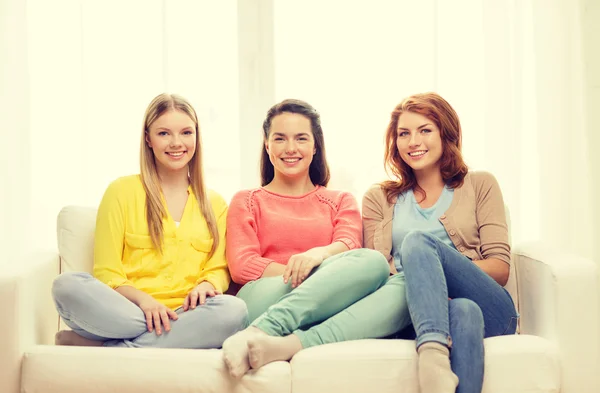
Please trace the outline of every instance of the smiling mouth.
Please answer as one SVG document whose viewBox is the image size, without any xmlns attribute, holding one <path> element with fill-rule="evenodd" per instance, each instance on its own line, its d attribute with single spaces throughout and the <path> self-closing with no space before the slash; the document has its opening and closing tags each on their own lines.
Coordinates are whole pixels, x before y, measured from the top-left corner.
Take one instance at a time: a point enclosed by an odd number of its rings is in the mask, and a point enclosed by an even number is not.
<svg viewBox="0 0 600 393">
<path fill-rule="evenodd" d="M 281 158 L 281 160 L 287 163 L 293 163 L 297 162 L 302 158 Z"/>
<path fill-rule="evenodd" d="M 167 155 L 174 157 L 181 157 L 182 155 L 186 153 L 186 151 L 183 151 L 179 152 L 166 152 Z"/>
<path fill-rule="evenodd" d="M 412 157 L 418 157 L 422 156 L 428 152 L 427 150 L 422 150 L 418 151 L 410 152 L 407 154 Z"/>
</svg>

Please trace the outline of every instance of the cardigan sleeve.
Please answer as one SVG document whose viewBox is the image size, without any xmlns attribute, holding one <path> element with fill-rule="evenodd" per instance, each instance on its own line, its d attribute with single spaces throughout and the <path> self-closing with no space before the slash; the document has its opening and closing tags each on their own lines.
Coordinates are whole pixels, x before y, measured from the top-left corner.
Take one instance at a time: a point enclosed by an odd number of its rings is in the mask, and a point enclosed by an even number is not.
<svg viewBox="0 0 600 393">
<path fill-rule="evenodd" d="M 480 251 L 484 259 L 491 258 L 496 258 L 510 264 L 510 249 L 507 223 L 503 198 L 501 190 L 496 179 L 491 173 L 485 172 L 477 172 L 477 181 L 474 182 L 475 187 L 476 207 L 476 214 L 480 239 Z"/>
</svg>

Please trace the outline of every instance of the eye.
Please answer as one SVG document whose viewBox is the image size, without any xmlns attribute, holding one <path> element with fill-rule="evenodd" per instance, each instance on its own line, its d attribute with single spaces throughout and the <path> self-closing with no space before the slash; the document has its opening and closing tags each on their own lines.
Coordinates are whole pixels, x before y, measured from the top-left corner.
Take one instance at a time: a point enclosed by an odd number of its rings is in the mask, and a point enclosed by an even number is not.
<svg viewBox="0 0 600 393">
<path fill-rule="evenodd" d="M 304 137 L 297 138 L 301 141 L 308 141 L 308 138 Z"/>
<path fill-rule="evenodd" d="M 398 133 L 398 137 L 404 137 L 408 135 L 408 132 L 406 131 L 401 131 L 399 132 Z"/>
<path fill-rule="evenodd" d="M 187 135 L 191 135 L 192 133 L 192 131 L 190 130 L 184 131 L 184 134 Z"/>
<path fill-rule="evenodd" d="M 161 131 L 157 134 L 160 136 L 165 136 L 169 133 L 165 131 Z"/>
<path fill-rule="evenodd" d="M 275 140 L 274 141 L 280 142 L 278 141 L 283 141 L 283 138 L 281 137 L 277 137 L 273 139 Z"/>
<path fill-rule="evenodd" d="M 420 131 L 423 133 L 429 133 L 433 132 L 429 129 L 425 128 Z"/>
</svg>

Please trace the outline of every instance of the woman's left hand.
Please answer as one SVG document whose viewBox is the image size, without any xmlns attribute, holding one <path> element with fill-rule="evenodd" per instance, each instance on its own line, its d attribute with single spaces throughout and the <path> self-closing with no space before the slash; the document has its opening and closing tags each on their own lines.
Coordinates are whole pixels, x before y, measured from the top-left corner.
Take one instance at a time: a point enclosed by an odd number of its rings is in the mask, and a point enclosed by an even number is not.
<svg viewBox="0 0 600 393">
<path fill-rule="evenodd" d="M 320 265 L 326 258 L 320 250 L 312 249 L 303 253 L 292 255 L 288 261 L 286 268 L 283 275 L 284 283 L 288 283 L 291 278 L 293 288 L 295 288 L 301 284 L 308 276 L 314 268 Z"/>
<path fill-rule="evenodd" d="M 205 280 L 189 292 L 184 301 L 183 306 L 183 310 L 186 311 L 190 309 L 195 309 L 197 305 L 203 305 L 205 302 L 207 297 L 213 297 L 222 294 L 221 292 L 216 290 L 212 284 L 206 281 Z"/>
</svg>

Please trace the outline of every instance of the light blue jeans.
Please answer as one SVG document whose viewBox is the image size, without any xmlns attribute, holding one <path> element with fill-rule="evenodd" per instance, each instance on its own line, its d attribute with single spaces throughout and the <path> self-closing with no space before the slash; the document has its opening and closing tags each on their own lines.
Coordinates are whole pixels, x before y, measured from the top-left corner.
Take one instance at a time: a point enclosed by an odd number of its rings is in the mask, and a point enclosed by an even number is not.
<svg viewBox="0 0 600 393">
<path fill-rule="evenodd" d="M 403 274 L 389 275 L 389 265 L 381 253 L 368 249 L 358 249 L 339 254 L 327 259 L 297 288 L 292 289 L 290 284 L 284 284 L 281 276 L 263 278 L 246 284 L 237 295 L 247 302 L 250 320 L 253 325 L 273 336 L 297 335 L 302 343 L 303 348 L 330 343 L 352 340 L 386 337 L 401 330 L 411 323 L 405 293 L 405 282 Z"/>
<path fill-rule="evenodd" d="M 469 259 L 431 234 L 415 231 L 407 235 L 402 244 L 401 251 L 404 271 L 406 276 L 407 299 L 411 317 L 416 333 L 417 347 L 426 342 L 438 342 L 451 348 L 450 358 L 452 370 L 459 377 L 458 393 L 481 393 L 484 371 L 484 338 L 515 333 L 518 317 L 512 299 L 506 290 Z"/>
<path fill-rule="evenodd" d="M 220 348 L 224 340 L 247 325 L 247 309 L 244 302 L 230 295 L 220 295 L 207 299 L 205 304 L 184 312 L 182 308 L 177 309 L 178 320 L 171 320 L 171 330 L 158 336 L 155 332 L 148 332 L 144 313 L 138 306 L 88 273 L 62 273 L 53 283 L 52 294 L 59 314 L 66 324 L 76 333 L 83 337 L 104 342 L 104 346 L 117 347 L 152 347 L 197 349 Z"/>
</svg>

